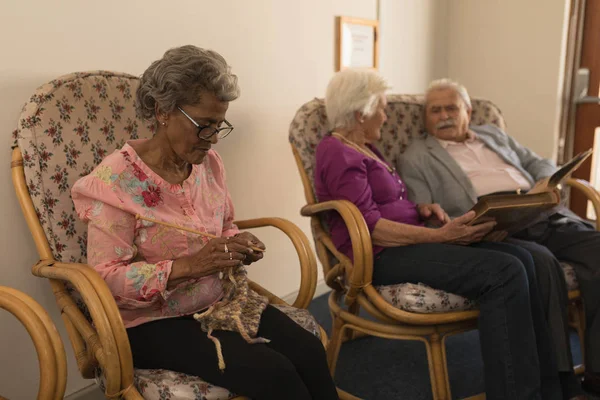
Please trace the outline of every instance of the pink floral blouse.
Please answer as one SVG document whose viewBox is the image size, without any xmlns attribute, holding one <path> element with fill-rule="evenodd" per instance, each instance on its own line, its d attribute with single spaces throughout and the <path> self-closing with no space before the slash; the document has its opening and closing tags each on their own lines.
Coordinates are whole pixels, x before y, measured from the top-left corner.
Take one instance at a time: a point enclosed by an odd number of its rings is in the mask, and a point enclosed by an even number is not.
<svg viewBox="0 0 600 400">
<path fill-rule="evenodd" d="M 167 291 L 167 283 L 173 260 L 197 253 L 208 240 L 203 236 L 136 219 L 136 214 L 220 236 L 232 236 L 239 232 L 233 221 L 233 206 L 225 181 L 225 172 L 221 158 L 214 150 L 210 150 L 202 164 L 193 166 L 190 176 L 180 185 L 170 184 L 153 172 L 138 156 L 128 142 L 123 148 L 106 157 L 94 171 L 76 182 L 72 189 L 72 198 L 79 217 L 88 224 L 88 262 L 106 281 L 115 299 L 127 328 L 153 320 L 190 314 L 206 308 L 221 298 L 222 292 L 221 282 L 216 274 L 198 279 L 190 279 Z"/>
</svg>

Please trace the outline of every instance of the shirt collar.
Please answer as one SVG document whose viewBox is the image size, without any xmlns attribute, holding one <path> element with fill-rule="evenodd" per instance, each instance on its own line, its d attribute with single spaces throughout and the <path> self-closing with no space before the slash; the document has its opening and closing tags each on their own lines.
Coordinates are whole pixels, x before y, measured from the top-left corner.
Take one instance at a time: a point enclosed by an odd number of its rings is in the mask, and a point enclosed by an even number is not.
<svg viewBox="0 0 600 400">
<path fill-rule="evenodd" d="M 467 139 L 463 142 L 458 142 L 440 139 L 436 137 L 435 137 L 442 147 L 442 148 L 446 149 L 448 146 L 452 146 L 461 145 L 464 143 L 471 143 L 477 140 L 477 134 L 473 131 L 469 129 L 467 133 Z"/>
</svg>

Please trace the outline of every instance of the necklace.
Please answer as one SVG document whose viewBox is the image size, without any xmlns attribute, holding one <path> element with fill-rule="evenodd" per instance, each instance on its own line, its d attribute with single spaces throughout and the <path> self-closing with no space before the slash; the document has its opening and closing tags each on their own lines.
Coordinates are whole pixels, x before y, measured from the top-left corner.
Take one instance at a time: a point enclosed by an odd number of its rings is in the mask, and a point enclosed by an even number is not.
<svg viewBox="0 0 600 400">
<path fill-rule="evenodd" d="M 405 199 L 405 194 L 406 190 L 401 180 L 395 173 L 395 168 L 393 168 L 380 158 L 372 151 L 368 148 L 363 148 L 354 142 L 353 142 L 337 132 L 333 132 L 332 135 L 337 138 L 343 143 L 350 147 L 369 158 L 374 160 L 384 166 L 397 181 L 400 186 L 400 194 L 399 196 L 400 200 Z"/>
<path fill-rule="evenodd" d="M 376 161 L 382 165 L 392 174 L 394 173 L 395 169 L 390 166 L 380 158 L 371 150 L 367 148 L 364 148 L 353 142 L 337 132 L 333 132 L 331 135 L 341 140 L 345 144 L 359 152 L 367 157 L 372 159 Z"/>
</svg>

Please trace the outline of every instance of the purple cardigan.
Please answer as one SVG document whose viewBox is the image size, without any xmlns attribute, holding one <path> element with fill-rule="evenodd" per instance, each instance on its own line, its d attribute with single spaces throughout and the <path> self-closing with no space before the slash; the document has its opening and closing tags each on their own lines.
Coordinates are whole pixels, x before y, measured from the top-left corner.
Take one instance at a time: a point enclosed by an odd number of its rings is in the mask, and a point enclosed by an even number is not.
<svg viewBox="0 0 600 400">
<path fill-rule="evenodd" d="M 344 144 L 328 134 L 319 144 L 316 151 L 315 188 L 318 201 L 322 202 L 332 200 L 347 200 L 355 204 L 362 214 L 371 233 L 379 219 L 383 218 L 401 223 L 413 225 L 423 225 L 418 213 L 416 204 L 406 199 L 407 195 L 406 187 L 396 172 L 392 174 L 381 164 Z M 326 220 L 329 227 L 332 239 L 338 250 L 353 259 L 351 243 L 349 233 L 342 219 L 336 211 L 328 213 Z M 384 248 L 377 246 L 373 246 L 374 255 L 380 252 Z M 369 147 L 383 160 L 382 156 L 375 147 Z"/>
</svg>

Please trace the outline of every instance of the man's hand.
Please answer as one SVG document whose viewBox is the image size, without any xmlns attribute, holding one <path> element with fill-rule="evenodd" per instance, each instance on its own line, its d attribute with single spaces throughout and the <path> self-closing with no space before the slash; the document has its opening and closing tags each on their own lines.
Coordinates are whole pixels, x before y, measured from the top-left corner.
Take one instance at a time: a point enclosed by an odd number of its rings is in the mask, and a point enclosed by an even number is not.
<svg viewBox="0 0 600 400">
<path fill-rule="evenodd" d="M 446 212 L 443 210 L 439 204 L 418 204 L 418 211 L 420 216 L 424 221 L 431 222 L 435 225 L 442 226 L 450 221 L 450 219 Z"/>
<path fill-rule="evenodd" d="M 255 236 L 251 233 L 246 231 L 235 235 L 235 239 L 240 239 L 247 240 L 249 246 L 254 246 L 265 250 L 265 245 Z M 243 264 L 248 265 L 254 262 L 258 261 L 262 259 L 264 255 L 262 252 L 254 251 L 246 255 L 245 259 L 243 260 Z"/>
</svg>

